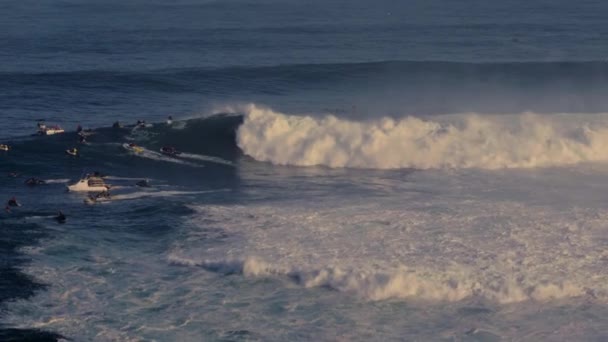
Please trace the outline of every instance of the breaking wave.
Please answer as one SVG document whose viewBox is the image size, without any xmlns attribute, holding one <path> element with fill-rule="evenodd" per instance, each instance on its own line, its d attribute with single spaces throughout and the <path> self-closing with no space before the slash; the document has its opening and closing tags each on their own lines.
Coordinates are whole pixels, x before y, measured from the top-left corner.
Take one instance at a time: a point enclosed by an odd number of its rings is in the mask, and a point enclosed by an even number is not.
<svg viewBox="0 0 608 342">
<path fill-rule="evenodd" d="M 504 275 L 502 279 L 483 280 L 461 271 L 455 271 L 442 273 L 418 272 L 404 268 L 395 270 L 361 271 L 336 267 L 326 267 L 314 270 L 304 270 L 275 266 L 258 258 L 250 257 L 240 260 L 196 260 L 185 258 L 173 254 L 168 256 L 169 262 L 176 265 L 201 267 L 209 271 L 226 274 L 239 274 L 250 277 L 285 276 L 301 286 L 308 288 L 323 287 L 360 296 L 368 300 L 405 299 L 413 299 L 454 302 L 476 297 L 502 304 L 508 304 L 529 301 L 546 301 L 586 295 L 584 290 L 572 284 L 567 283 L 531 283 Z"/>
<path fill-rule="evenodd" d="M 289 115 L 251 105 L 245 108 L 244 123 L 238 128 L 237 143 L 243 152 L 257 160 L 281 165 L 345 167 L 383 169 L 411 168 L 420 169 L 443 168 L 479 168 L 486 169 L 546 167 L 569 165 L 584 162 L 599 162 L 608 161 L 608 115 L 560 114 L 544 115 L 529 113 L 506 115 L 489 115 L 465 114 L 442 116 L 426 119 L 407 117 L 399 119 L 385 118 L 368 121 L 351 121 L 332 116 L 319 117 Z"/>
</svg>

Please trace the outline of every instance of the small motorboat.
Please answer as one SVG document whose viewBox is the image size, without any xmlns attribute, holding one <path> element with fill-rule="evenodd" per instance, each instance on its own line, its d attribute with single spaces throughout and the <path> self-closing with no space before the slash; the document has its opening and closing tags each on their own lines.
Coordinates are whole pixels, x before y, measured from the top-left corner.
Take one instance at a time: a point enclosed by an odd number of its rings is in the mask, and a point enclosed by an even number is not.
<svg viewBox="0 0 608 342">
<path fill-rule="evenodd" d="M 3 151 L 8 151 L 10 150 L 10 146 L 5 144 L 0 144 L 0 150 Z"/>
<path fill-rule="evenodd" d="M 141 147 L 133 143 L 124 143 L 122 146 L 126 149 L 132 152 L 136 153 L 140 153 L 144 151 L 145 150 Z"/>
<path fill-rule="evenodd" d="M 181 152 L 176 150 L 174 147 L 170 147 L 164 146 L 166 147 L 161 147 L 160 152 L 166 155 L 173 156 L 177 156 L 181 154 Z"/>
<path fill-rule="evenodd" d="M 90 175 L 86 175 L 77 182 L 75 184 L 69 185 L 67 187 L 69 191 L 78 191 L 99 192 L 106 192 L 111 187 L 104 182 L 103 178 Z"/>
</svg>

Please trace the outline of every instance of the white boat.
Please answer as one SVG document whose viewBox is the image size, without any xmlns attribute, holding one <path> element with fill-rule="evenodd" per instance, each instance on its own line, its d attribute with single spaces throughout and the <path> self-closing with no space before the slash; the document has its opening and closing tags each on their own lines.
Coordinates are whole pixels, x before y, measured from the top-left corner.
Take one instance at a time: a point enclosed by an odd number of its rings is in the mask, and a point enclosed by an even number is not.
<svg viewBox="0 0 608 342">
<path fill-rule="evenodd" d="M 0 144 L 0 150 L 4 151 L 8 151 L 10 150 L 10 146 L 5 144 Z"/>
<path fill-rule="evenodd" d="M 68 191 L 80 191 L 99 192 L 103 192 L 107 191 L 110 187 L 109 185 L 105 184 L 104 180 L 100 177 L 86 175 L 83 179 L 82 177 L 76 184 L 68 185 Z"/>
<path fill-rule="evenodd" d="M 43 124 L 39 124 L 38 127 L 39 127 L 38 132 L 39 135 L 53 135 L 63 133 L 65 132 L 61 127 L 56 125 L 51 127 L 47 127 L 47 126 Z"/>
</svg>

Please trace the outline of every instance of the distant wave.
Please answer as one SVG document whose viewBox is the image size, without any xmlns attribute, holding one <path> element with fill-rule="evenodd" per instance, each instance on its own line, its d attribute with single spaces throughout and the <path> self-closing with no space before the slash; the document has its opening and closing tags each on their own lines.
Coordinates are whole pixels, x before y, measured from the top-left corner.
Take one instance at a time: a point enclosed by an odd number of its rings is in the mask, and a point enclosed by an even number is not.
<svg viewBox="0 0 608 342">
<path fill-rule="evenodd" d="M 65 71 L 44 73 L 36 72 L 0 72 L 0 87 L 4 86 L 43 85 L 50 83 L 59 84 L 63 87 L 80 87 L 96 89 L 107 89 L 136 90 L 149 89 L 170 92 L 180 92 L 206 89 L 218 93 L 230 93 L 254 90 L 263 93 L 282 93 L 288 88 L 311 87 L 334 82 L 369 80 L 377 79 L 385 82 L 404 81 L 420 86 L 433 83 L 442 86 L 451 86 L 450 82 L 460 85 L 472 83 L 501 83 L 524 87 L 533 84 L 560 82 L 562 86 L 573 83 L 587 87 L 598 85 L 604 86 L 608 78 L 608 62 L 600 61 L 556 62 L 514 62 L 472 63 L 437 61 L 381 61 L 377 62 L 310 64 L 296 64 L 271 66 L 208 68 L 184 68 L 132 71 L 92 70 Z"/>
<path fill-rule="evenodd" d="M 246 113 L 244 124 L 238 129 L 237 143 L 244 153 L 257 160 L 282 165 L 345 167 L 385 169 L 408 168 L 424 169 L 435 168 L 481 168 L 485 169 L 545 167 L 568 165 L 583 162 L 608 161 L 608 115 L 541 115 L 530 113 L 493 116 L 489 115 L 467 114 L 451 116 L 442 120 L 425 120 L 414 117 L 406 117 L 398 120 L 387 118 L 361 122 L 345 120 L 332 116 L 319 117 L 287 115 L 251 105 L 245 109 Z"/>
</svg>

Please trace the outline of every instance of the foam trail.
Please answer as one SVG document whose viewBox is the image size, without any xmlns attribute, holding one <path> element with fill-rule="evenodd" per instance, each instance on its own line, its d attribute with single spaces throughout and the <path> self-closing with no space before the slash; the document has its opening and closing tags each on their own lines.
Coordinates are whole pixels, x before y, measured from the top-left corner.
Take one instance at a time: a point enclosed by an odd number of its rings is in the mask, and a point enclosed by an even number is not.
<svg viewBox="0 0 608 342">
<path fill-rule="evenodd" d="M 260 161 L 266 161 L 282 165 L 345 167 L 386 169 L 405 168 L 427 169 L 432 168 L 481 168 L 485 169 L 545 167 L 566 165 L 584 162 L 608 161 L 608 115 L 541 115 L 530 113 L 498 116 L 467 114 L 449 116 L 431 121 L 410 117 L 397 120 L 385 118 L 367 122 L 350 121 L 331 116 L 319 118 L 287 115 L 250 105 L 245 110 L 246 114 L 244 123 L 238 130 L 237 143 L 244 153 Z"/>
<path fill-rule="evenodd" d="M 168 162 L 185 165 L 193 167 L 205 167 L 201 165 L 182 160 L 177 158 L 171 157 L 166 156 L 159 152 L 152 151 L 148 149 L 139 146 L 143 149 L 142 152 L 136 153 L 130 151 L 131 154 L 140 157 L 160 161 Z"/>
<path fill-rule="evenodd" d="M 63 183 L 67 183 L 71 180 L 69 179 L 49 179 L 44 181 L 49 184 Z"/>
<path fill-rule="evenodd" d="M 179 196 L 192 195 L 206 193 L 216 192 L 221 191 L 226 191 L 224 190 L 214 190 L 212 191 L 169 191 L 147 192 L 137 192 L 133 193 L 125 194 L 114 195 L 111 197 L 112 201 L 117 200 L 129 200 L 142 198 L 157 197 L 164 197 Z"/>
<path fill-rule="evenodd" d="M 121 180 L 138 181 L 144 179 L 144 178 L 148 180 L 154 181 L 158 181 L 159 180 L 142 177 L 138 178 L 130 177 L 109 176 L 105 176 L 104 178 L 111 180 Z"/>
<path fill-rule="evenodd" d="M 204 161 L 221 164 L 231 166 L 235 166 L 232 162 L 225 160 L 221 158 L 203 155 L 202 155 L 187 153 L 181 152 L 180 157 L 197 160 Z"/>
</svg>

